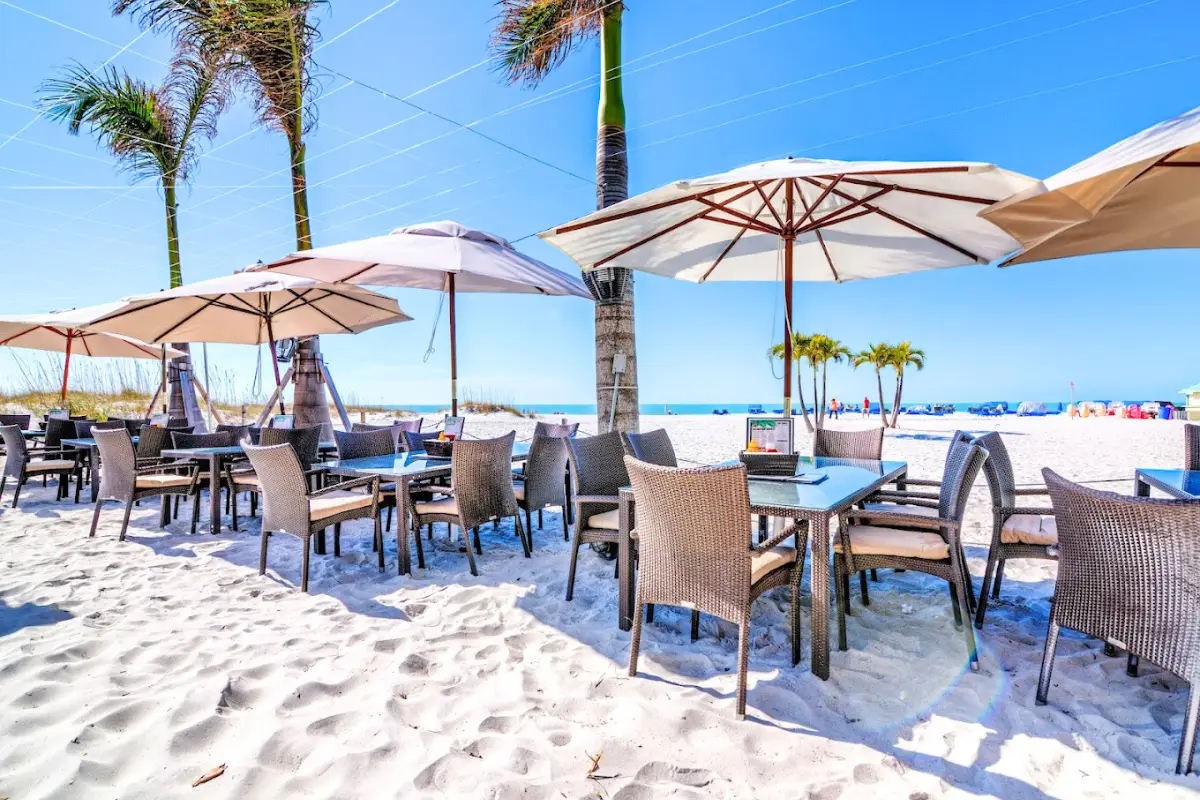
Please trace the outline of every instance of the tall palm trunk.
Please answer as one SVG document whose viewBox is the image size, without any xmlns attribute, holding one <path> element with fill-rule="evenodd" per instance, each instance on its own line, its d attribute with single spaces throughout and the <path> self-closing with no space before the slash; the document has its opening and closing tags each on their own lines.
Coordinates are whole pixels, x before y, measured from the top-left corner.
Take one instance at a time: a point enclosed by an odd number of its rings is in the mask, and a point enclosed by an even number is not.
<svg viewBox="0 0 1200 800">
<path fill-rule="evenodd" d="M 882 383 L 881 371 L 877 366 L 876 371 L 878 389 L 879 411 L 881 422 L 881 427 L 888 427 L 887 417 L 885 412 L 884 399 L 884 393 Z"/>
<path fill-rule="evenodd" d="M 605 11 L 601 34 L 601 62 L 602 78 L 598 125 L 596 174 L 597 180 L 597 206 L 602 209 L 628 198 L 628 165 L 621 69 L 622 6 L 617 2 Z M 618 301 L 595 304 L 595 346 L 597 410 L 601 429 L 607 429 L 606 418 L 613 406 L 613 358 L 619 351 L 626 356 L 625 372 L 620 377 L 620 388 L 617 393 L 613 429 L 624 432 L 639 431 L 639 407 L 632 279 L 628 280 L 626 292 Z"/>
<path fill-rule="evenodd" d="M 815 428 L 820 430 L 823 426 L 823 419 L 822 406 L 818 389 L 818 369 L 815 360 L 811 365 L 813 372 L 813 388 L 814 408 Z"/>
<path fill-rule="evenodd" d="M 188 343 L 174 343 L 172 347 L 187 354 L 170 360 L 168 369 L 166 395 L 163 399 L 167 406 L 168 418 L 185 418 L 201 432 L 207 429 L 197 400 L 194 385 L 191 380 L 184 380 L 184 374 L 193 375 L 190 359 L 190 349 Z M 182 274 L 176 198 L 176 184 L 173 176 L 164 175 L 162 180 L 166 222 L 170 284 L 171 289 L 182 285 Z"/>
<path fill-rule="evenodd" d="M 897 427 L 898 417 L 901 402 L 903 387 L 903 371 L 899 371 L 897 375 L 896 389 L 895 393 L 894 404 L 891 417 L 891 428 Z"/>
<path fill-rule="evenodd" d="M 804 421 L 808 432 L 811 433 L 815 430 L 814 425 L 807 411 L 803 390 L 803 381 L 801 371 L 800 361 L 798 359 L 796 363 L 797 383 L 797 397 Z"/>
<path fill-rule="evenodd" d="M 822 363 L 822 382 L 821 405 L 820 411 L 822 423 L 824 422 L 825 416 L 827 396 L 827 363 Z"/>
</svg>

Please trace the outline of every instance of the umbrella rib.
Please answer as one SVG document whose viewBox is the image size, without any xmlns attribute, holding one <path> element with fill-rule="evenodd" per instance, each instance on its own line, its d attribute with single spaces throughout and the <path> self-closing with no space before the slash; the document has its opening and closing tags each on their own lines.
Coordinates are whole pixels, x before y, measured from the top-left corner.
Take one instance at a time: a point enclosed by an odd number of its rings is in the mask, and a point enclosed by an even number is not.
<svg viewBox="0 0 1200 800">
<path fill-rule="evenodd" d="M 697 201 L 715 210 L 722 211 L 742 220 L 756 229 L 768 233 L 779 235 L 783 234 L 782 228 L 776 229 L 771 228 L 766 224 L 758 221 L 758 216 L 762 213 L 762 208 L 756 215 L 752 216 L 730 208 L 720 206 L 705 198 L 702 198 Z M 706 219 L 719 222 L 725 222 L 727 221 L 711 217 L 706 217 Z"/>
<path fill-rule="evenodd" d="M 333 324 L 343 329 L 344 332 L 353 334 L 353 330 L 342 322 L 336 319 L 315 304 L 315 300 L 309 300 L 305 295 L 301 295 L 294 290 L 287 290 L 294 295 L 296 300 L 302 305 L 308 306 L 325 317 Z M 332 296 L 346 297 L 343 295 L 327 290 L 322 290 L 327 292 L 317 300 Z M 286 303 L 283 308 L 274 313 L 279 313 L 288 308 Z"/>
<path fill-rule="evenodd" d="M 59 332 L 48 326 L 36 325 L 19 332 L 1 341 L 0 342 L 0 346 L 7 345 L 18 338 L 42 329 L 49 330 L 54 333 L 58 334 Z"/>
<path fill-rule="evenodd" d="M 77 331 L 79 340 L 83 346 L 87 356 L 92 357 L 92 353 L 87 340 L 88 339 L 88 335 L 81 331 Z M 75 329 L 68 329 L 68 335 L 74 335 L 70 332 Z"/>
<path fill-rule="evenodd" d="M 812 179 L 805 179 L 811 184 L 819 187 L 823 190 L 813 203 L 811 207 L 804 201 L 802 192 L 797 192 L 800 196 L 801 202 L 805 209 L 805 214 L 795 223 L 793 227 L 797 227 L 804 226 L 805 222 L 815 213 L 822 203 L 835 188 L 844 176 L 839 174 L 833 177 L 832 182 L 826 186 Z"/>
<path fill-rule="evenodd" d="M 726 219 L 712 215 L 711 211 L 701 215 L 700 219 L 707 221 L 719 223 L 739 228 L 748 228 L 758 232 L 775 236 L 779 236 L 784 235 L 782 231 L 767 226 L 755 221 L 749 221 L 748 216 L 745 221 L 738 219 Z"/>
<path fill-rule="evenodd" d="M 892 191 L 892 187 L 885 187 L 873 194 L 854 200 L 848 204 L 835 209 L 823 217 L 813 220 L 807 225 L 803 225 L 803 217 L 801 221 L 801 227 L 796 230 L 797 234 L 845 222 L 844 216 L 847 212 L 861 206 L 866 208 L 870 212 L 878 209 L 870 203 L 876 199 Z M 813 207 L 805 215 L 806 219 L 816 207 L 815 203 Z M 832 189 L 834 184 L 830 184 L 828 188 Z"/>
<path fill-rule="evenodd" d="M 176 323 L 156 337 L 154 341 L 162 341 L 170 334 L 204 311 L 212 305 L 217 304 L 220 299 L 223 295 L 218 295 L 214 298 L 207 301 L 200 307 L 178 321 Z"/>
<path fill-rule="evenodd" d="M 354 272 L 347 276 L 339 279 L 333 283 L 346 283 L 354 279 L 373 268 L 380 265 L 377 261 L 376 263 L 372 263 L 365 267 L 359 270 Z"/>
<path fill-rule="evenodd" d="M 654 233 L 595 262 L 591 268 L 597 268 L 608 262 L 678 229 L 690 223 L 705 217 L 712 210 L 706 207 L 703 211 L 698 212 Z M 732 203 L 754 191 L 753 185 L 724 201 L 723 204 Z M 738 187 L 745 185 L 741 182 Z"/>
<path fill-rule="evenodd" d="M 991 205 L 997 202 L 997 199 L 983 198 L 902 186 L 891 184 L 892 190 L 905 193 L 983 205 Z M 860 185 L 875 188 L 882 188 L 889 185 L 859 178 L 844 177 L 843 182 L 856 185 Z"/>
<path fill-rule="evenodd" d="M 758 193 L 763 199 L 766 206 L 770 211 L 780 230 L 786 227 L 782 219 L 772 204 L 771 200 L 778 192 L 784 181 L 781 178 L 776 185 L 769 198 L 758 181 L 754 183 L 755 188 Z"/>
<path fill-rule="evenodd" d="M 616 213 L 599 219 L 595 219 L 564 226 L 554 229 L 554 235 L 560 235 L 589 227 L 659 210 L 683 203 L 695 200 L 744 186 L 746 182 L 739 182 L 731 184 L 723 185 L 704 191 L 654 204 L 641 208 Z"/>
<path fill-rule="evenodd" d="M 726 246 L 706 272 L 701 277 L 699 282 L 704 283 L 727 255 L 736 245 L 751 226 L 747 225 L 742 228 Z M 752 221 L 756 220 L 765 208 L 771 208 L 774 215 L 774 210 L 770 203 L 782 186 L 784 181 L 779 181 L 769 197 L 755 184 L 764 201 L 752 219 Z"/>
<path fill-rule="evenodd" d="M 820 246 L 835 282 L 841 283 L 841 279 L 838 273 L 821 231 L 819 227 L 812 229 Z M 803 197 L 803 193 L 798 193 L 801 203 L 804 207 L 807 215 L 810 211 L 809 207 Z M 817 207 L 814 204 L 813 208 Z"/>
</svg>

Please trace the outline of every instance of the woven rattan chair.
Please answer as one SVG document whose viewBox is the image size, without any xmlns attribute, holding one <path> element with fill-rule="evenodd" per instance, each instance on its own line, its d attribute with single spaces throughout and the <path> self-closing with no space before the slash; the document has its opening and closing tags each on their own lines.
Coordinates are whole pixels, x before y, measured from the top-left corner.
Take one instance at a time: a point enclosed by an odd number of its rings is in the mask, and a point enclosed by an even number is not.
<svg viewBox="0 0 1200 800">
<path fill-rule="evenodd" d="M 535 438 L 540 436 L 544 437 L 571 438 L 578 434 L 579 423 L 567 424 L 559 424 L 549 423 L 538 421 L 535 425 L 533 436 Z"/>
<path fill-rule="evenodd" d="M 140 466 L 129 432 L 123 426 L 119 429 L 96 429 L 94 435 L 100 454 L 101 465 L 99 478 L 100 482 L 89 536 L 95 536 L 103 503 L 109 499 L 125 503 L 124 516 L 118 540 L 124 541 L 133 504 L 145 498 L 157 496 L 162 498 L 162 512 L 160 516 L 160 528 L 169 520 L 170 496 L 187 496 L 194 491 L 197 480 L 197 465 L 191 465 L 185 474 L 181 474 L 176 466 L 168 467 L 159 462 Z"/>
<path fill-rule="evenodd" d="M 374 520 L 373 546 L 378 554 L 378 565 L 381 572 L 384 567 L 382 536 L 378 513 L 379 497 L 377 476 L 356 479 L 313 492 L 309 491 L 301 464 L 292 445 L 282 444 L 265 447 L 246 445 L 245 450 L 257 475 L 261 476 L 264 501 L 260 558 L 260 575 L 265 574 L 270 533 L 285 532 L 299 537 L 303 544 L 301 591 L 308 592 L 311 536 L 332 526 L 334 530 L 334 556 L 340 556 L 341 523 L 355 519 L 365 518 Z M 350 489 L 368 488 L 367 493 L 355 492 Z"/>
<path fill-rule="evenodd" d="M 882 452 L 884 433 L 882 426 L 853 431 L 832 430 L 823 428 L 815 431 L 813 441 L 813 457 L 843 458 L 873 460 L 877 461 L 882 460 Z"/>
<path fill-rule="evenodd" d="M 139 461 L 151 459 L 161 459 L 163 450 L 171 446 L 171 432 L 165 428 L 151 426 L 147 424 L 142 426 L 138 432 L 139 440 L 136 447 L 136 454 Z"/>
<path fill-rule="evenodd" d="M 740 460 L 745 464 L 749 475 L 782 476 L 795 476 L 799 460 L 799 454 L 747 452 L 743 451 L 739 456 Z"/>
<path fill-rule="evenodd" d="M 741 465 L 677 469 L 653 465 L 627 456 L 625 460 L 636 504 L 639 562 L 628 675 L 636 676 L 642 629 L 642 608 L 649 604 L 680 606 L 720 617 L 739 626 L 737 716 L 745 717 L 751 603 L 769 589 L 788 585 L 793 593 L 790 607 L 793 665 L 800 661 L 799 594 L 807 535 L 797 526 L 789 527 L 755 548 L 750 545 L 749 515 L 750 509 L 746 467 Z M 795 536 L 800 547 L 784 547 L 781 543 Z"/>
<path fill-rule="evenodd" d="M 367 431 L 355 432 L 334 431 L 335 440 L 337 444 L 339 459 L 346 460 L 396 454 L 395 440 L 389 427 Z"/>
<path fill-rule="evenodd" d="M 75 434 L 74 438 L 93 438 L 92 431 L 99 429 L 104 430 L 125 429 L 125 420 L 113 419 L 106 421 L 98 421 L 92 420 L 78 421 L 74 422 L 75 430 Z"/>
<path fill-rule="evenodd" d="M 1023 498 L 1048 495 L 1046 487 L 1016 488 L 1013 468 L 1007 450 L 999 433 L 991 432 L 973 439 L 989 453 L 984 469 L 992 500 L 993 533 L 981 592 L 977 602 L 975 625 L 977 629 L 982 629 L 990 592 L 991 599 L 998 599 L 1006 561 L 1010 559 L 1026 558 L 1058 560 L 1058 537 L 1053 508 L 1023 505 Z"/>
<path fill-rule="evenodd" d="M 58 479 L 57 499 L 66 498 L 71 476 L 76 476 L 75 502 L 79 501 L 79 482 L 81 478 L 77 450 L 34 448 L 27 446 L 21 428 L 16 425 L 0 426 L 0 436 L 4 442 L 6 453 L 3 473 L 0 473 L 0 496 L 2 496 L 7 480 L 11 477 L 15 482 L 12 507 L 16 509 L 22 486 L 30 477 L 56 475 Z"/>
<path fill-rule="evenodd" d="M 564 541 L 570 539 L 566 512 L 567 496 L 565 483 L 568 459 L 566 437 L 550 436 L 535 436 L 530 446 L 525 468 L 514 488 L 518 505 L 525 511 L 526 527 L 532 542 L 532 511 L 538 511 L 538 528 L 542 529 L 543 521 L 542 510 L 548 506 L 560 506 L 563 511 L 562 518 Z"/>
<path fill-rule="evenodd" d="M 294 429 L 274 428 L 264 428 L 259 432 L 260 446 L 272 446 L 284 444 L 291 446 L 298 459 L 310 488 L 315 488 L 312 481 L 324 471 L 313 467 L 318 457 L 322 425 Z M 262 483 L 254 469 L 238 469 L 235 464 L 226 463 L 226 482 L 229 489 L 229 511 L 231 515 L 233 531 L 238 531 L 237 494 L 244 491 L 249 493 L 251 518 L 256 515 L 257 500 L 262 491 Z M 250 436 L 247 430 L 246 439 Z"/>
<path fill-rule="evenodd" d="M 46 422 L 44 442 L 45 449 L 57 450 L 61 448 L 63 439 L 76 438 L 75 420 L 49 419 Z"/>
<path fill-rule="evenodd" d="M 127 418 L 121 420 L 128 432 L 132 435 L 140 435 L 140 431 L 142 427 L 150 424 L 150 418 Z"/>
<path fill-rule="evenodd" d="M 451 456 L 451 497 L 421 501 L 409 495 L 409 514 L 417 547 L 419 560 L 423 563 L 423 549 L 420 534 L 421 526 L 438 522 L 458 526 L 462 533 L 471 574 L 478 575 L 474 554 L 483 554 L 478 527 L 488 521 L 512 517 L 526 557 L 531 557 L 531 544 L 521 521 L 511 474 L 511 465 L 515 432 L 493 439 L 456 441 Z M 473 531 L 474 550 L 467 531 Z"/>
<path fill-rule="evenodd" d="M 227 424 L 223 423 L 217 425 L 216 432 L 225 432 L 231 434 L 235 443 L 240 443 L 249 439 L 249 425 L 235 424 Z"/>
<path fill-rule="evenodd" d="M 414 430 L 411 426 L 411 422 L 397 422 L 391 425 L 374 425 L 362 423 L 352 423 L 351 433 L 364 433 L 381 430 L 388 431 L 391 436 L 393 448 L 393 452 L 401 452 L 403 449 L 403 433 L 407 430 Z M 419 432 L 419 426 L 415 430 Z"/>
<path fill-rule="evenodd" d="M 1200 705 L 1200 598 L 1195 585 L 1200 569 L 1200 501 L 1124 497 L 1071 483 L 1046 468 L 1042 472 L 1054 508 L 1061 545 L 1056 585 L 1036 698 L 1038 705 L 1046 705 L 1060 628 L 1066 628 L 1104 640 L 1148 660 L 1188 682 L 1189 697 L 1175 773 L 1187 774 L 1192 768 Z"/>
<path fill-rule="evenodd" d="M 677 458 L 668 433 L 665 429 L 659 429 L 646 433 L 622 433 L 622 441 L 625 453 L 641 461 L 659 466 L 674 467 L 678 466 Z"/>
<path fill-rule="evenodd" d="M 423 432 L 402 431 L 403 448 L 405 452 L 414 452 L 423 451 L 425 442 L 439 437 L 440 432 Z"/>
<path fill-rule="evenodd" d="M 619 534 L 618 492 L 629 484 L 624 459 L 625 454 L 621 434 L 614 432 L 590 437 L 567 439 L 568 455 L 573 488 L 572 499 L 575 520 L 566 593 L 566 600 L 572 600 L 580 545 L 599 543 L 617 544 Z"/>
<path fill-rule="evenodd" d="M 235 444 L 232 434 L 225 432 L 205 433 L 201 434 L 187 433 L 177 430 L 171 430 L 172 447 L 178 449 L 229 447 Z M 201 493 L 205 489 L 219 492 L 225 484 L 222 475 L 210 475 L 206 466 L 198 464 L 191 494 L 193 502 L 191 533 L 196 533 L 200 512 Z M 177 515 L 177 497 L 175 515 Z"/>
<path fill-rule="evenodd" d="M 1200 469 L 1200 425 L 1188 423 L 1184 425 L 1185 446 L 1184 463 L 1184 469 L 1195 471 Z"/>
<path fill-rule="evenodd" d="M 28 430 L 33 416 L 29 414 L 20 414 L 0 413 L 0 425 L 9 426 L 14 425 L 23 430 Z"/>
<path fill-rule="evenodd" d="M 838 608 L 839 649 L 847 650 L 845 617 L 849 611 L 849 575 L 869 569 L 886 568 L 918 571 L 946 580 L 949 584 L 956 627 L 965 629 L 971 668 L 977 670 L 979 666 L 973 628 L 970 622 L 971 606 L 967 596 L 972 592 L 969 575 L 965 568 L 960 538 L 961 526 L 972 485 L 988 454 L 980 445 L 961 439 L 955 441 L 948 454 L 940 492 L 936 518 L 863 509 L 847 512 L 841 516 L 834 552 L 835 583 Z"/>
</svg>

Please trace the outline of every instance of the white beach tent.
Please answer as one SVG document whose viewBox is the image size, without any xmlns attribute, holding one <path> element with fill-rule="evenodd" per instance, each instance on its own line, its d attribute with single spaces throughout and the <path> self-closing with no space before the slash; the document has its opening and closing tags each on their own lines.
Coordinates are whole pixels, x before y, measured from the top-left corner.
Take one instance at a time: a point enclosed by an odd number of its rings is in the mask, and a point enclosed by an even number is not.
<svg viewBox="0 0 1200 800">
<path fill-rule="evenodd" d="M 438 221 L 397 228 L 389 234 L 295 253 L 270 264 L 254 266 L 251 270 L 302 276 L 335 284 L 348 284 L 430 289 L 447 293 L 449 307 L 452 415 L 457 415 L 457 384 L 456 293 L 515 293 L 592 298 L 583 282 L 522 253 L 503 238 L 450 221 Z"/>
<path fill-rule="evenodd" d="M 541 237 L 571 256 L 585 271 L 610 267 L 623 267 L 696 282 L 725 281 L 781 281 L 784 286 L 784 400 L 790 412 L 791 376 L 792 285 L 794 281 L 840 282 L 973 264 L 985 264 L 1016 249 L 1017 241 L 977 214 L 981 209 L 1037 183 L 1031 178 L 980 162 L 854 162 L 806 159 L 786 159 L 750 165 L 721 174 L 669 184 L 542 233 Z"/>
</svg>

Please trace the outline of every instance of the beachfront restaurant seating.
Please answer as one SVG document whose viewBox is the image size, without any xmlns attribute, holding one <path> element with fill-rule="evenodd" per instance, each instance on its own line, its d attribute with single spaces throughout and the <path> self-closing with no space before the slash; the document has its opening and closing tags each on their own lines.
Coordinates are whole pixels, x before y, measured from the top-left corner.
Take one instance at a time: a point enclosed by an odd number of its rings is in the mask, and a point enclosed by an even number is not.
<svg viewBox="0 0 1200 800">
<path fill-rule="evenodd" d="M 882 460 L 882 452 L 884 433 L 883 427 L 873 427 L 867 429 L 846 431 L 821 428 L 814 432 L 813 443 L 813 457 L 822 457 L 871 460 L 877 461 Z"/>
<path fill-rule="evenodd" d="M 790 622 L 793 666 L 800 661 L 799 595 L 807 538 L 802 526 L 791 525 L 757 546 L 751 546 L 749 525 L 750 509 L 746 467 L 742 464 L 682 469 L 653 465 L 628 456 L 624 459 L 637 506 L 638 573 L 628 671 L 631 678 L 636 676 L 643 629 L 643 607 L 665 604 L 709 613 L 739 626 L 736 709 L 737 718 L 745 717 L 751 609 L 752 602 L 770 589 L 785 586 L 791 587 Z M 783 542 L 795 536 L 798 547 L 783 546 Z"/>
<path fill-rule="evenodd" d="M 642 461 L 660 466 L 678 467 L 677 458 L 669 435 L 665 429 L 659 429 L 645 433 L 622 433 L 622 441 L 626 454 Z"/>
<path fill-rule="evenodd" d="M 1142 657 L 1185 680 L 1190 686 L 1175 773 L 1191 772 L 1200 706 L 1200 605 L 1194 583 L 1200 571 L 1200 503 L 1190 500 L 1169 500 L 1124 497 L 1071 483 L 1047 468 L 1042 471 L 1053 506 L 1061 545 L 1058 574 L 1036 696 L 1037 705 L 1047 704 L 1060 629 L 1071 629 L 1129 651 L 1130 657 Z"/>
<path fill-rule="evenodd" d="M 624 448 L 621 434 L 616 432 L 567 440 L 575 520 L 565 600 L 572 601 L 579 547 L 585 544 L 602 543 L 617 544 L 619 532 L 618 494 L 621 488 L 628 486 L 629 480 L 624 461 Z"/>
<path fill-rule="evenodd" d="M 264 496 L 260 558 L 260 575 L 265 574 L 271 532 L 285 532 L 301 538 L 303 550 L 302 560 L 301 591 L 308 592 L 312 535 L 334 527 L 334 556 L 340 556 L 341 523 L 356 519 L 372 519 L 374 523 L 373 546 L 377 553 L 379 570 L 384 568 L 382 533 L 378 514 L 379 502 L 379 477 L 373 476 L 350 480 L 311 492 L 295 448 L 287 443 L 268 446 L 244 445 L 245 452 L 261 482 L 261 490 Z M 366 488 L 366 493 L 351 490 Z"/>
<path fill-rule="evenodd" d="M 229 447 L 235 444 L 232 434 L 225 432 L 207 433 L 203 434 L 185 433 L 174 429 L 171 433 L 173 448 L 180 449 Z M 197 464 L 196 479 L 193 483 L 191 491 L 193 506 L 191 525 L 191 533 L 196 533 L 200 512 L 200 504 L 202 491 L 207 488 L 210 492 L 215 491 L 219 492 L 225 483 L 222 475 L 210 475 L 207 464 Z M 179 497 L 176 497 L 174 514 L 177 518 Z"/>
<path fill-rule="evenodd" d="M 314 482 L 323 470 L 312 467 L 318 457 L 322 426 L 303 427 L 305 428 L 265 428 L 260 431 L 258 445 L 271 446 L 286 444 L 292 447 L 301 465 L 302 470 L 312 489 Z M 236 464 L 226 463 L 226 482 L 229 488 L 228 497 L 233 530 L 238 531 L 237 493 L 244 491 L 249 494 L 251 518 L 256 515 L 258 498 L 262 491 L 261 479 L 253 469 L 237 468 Z"/>
<path fill-rule="evenodd" d="M 1183 468 L 1192 471 L 1200 470 L 1200 424 L 1185 423 L 1184 428 L 1185 443 L 1184 464 Z"/>
<path fill-rule="evenodd" d="M 6 453 L 3 471 L 0 475 L 0 498 L 9 479 L 15 481 L 12 507 L 16 509 L 22 485 L 31 477 L 53 475 L 57 476 L 58 483 L 56 499 L 66 498 L 71 476 L 76 476 L 75 503 L 79 500 L 79 483 L 81 477 L 77 451 L 46 447 L 42 448 L 27 445 L 20 427 L 16 425 L 0 426 L 0 436 L 4 442 Z"/>
<path fill-rule="evenodd" d="M 198 465 L 192 464 L 182 471 L 174 464 L 165 464 L 156 458 L 147 463 L 140 463 L 129 433 L 122 424 L 121 428 L 97 429 L 93 432 L 100 454 L 99 486 L 89 536 L 95 536 L 102 508 L 107 499 L 125 503 L 124 516 L 119 537 L 124 542 L 133 504 L 148 497 L 161 497 L 160 527 L 165 526 L 170 514 L 170 496 L 186 497 L 195 490 L 198 479 Z"/>
<path fill-rule="evenodd" d="M 569 539 L 567 515 L 567 500 L 566 481 L 568 457 L 566 436 L 541 436 L 535 435 L 531 443 L 524 471 L 518 475 L 514 475 L 514 491 L 518 505 L 525 513 L 525 524 L 532 544 L 532 511 L 537 510 L 539 530 L 543 525 L 543 509 L 548 506 L 558 506 L 562 508 L 562 519 L 564 542 Z"/>
<path fill-rule="evenodd" d="M 423 422 L 423 417 L 412 420 L 395 421 L 389 425 L 376 425 L 364 423 L 352 423 L 351 432 L 358 433 L 380 430 L 386 430 L 390 432 L 392 437 L 394 452 L 400 452 L 404 449 L 402 445 L 404 431 L 419 433 Z"/>
</svg>

